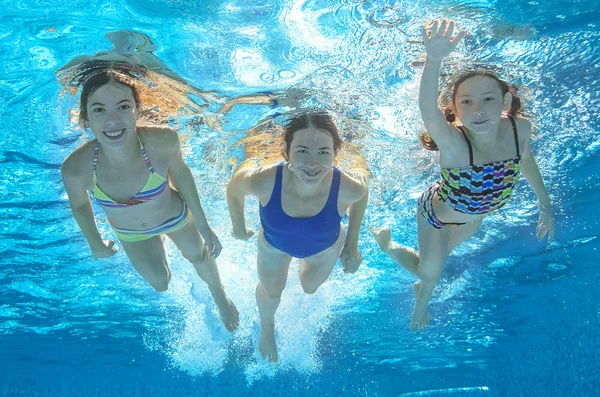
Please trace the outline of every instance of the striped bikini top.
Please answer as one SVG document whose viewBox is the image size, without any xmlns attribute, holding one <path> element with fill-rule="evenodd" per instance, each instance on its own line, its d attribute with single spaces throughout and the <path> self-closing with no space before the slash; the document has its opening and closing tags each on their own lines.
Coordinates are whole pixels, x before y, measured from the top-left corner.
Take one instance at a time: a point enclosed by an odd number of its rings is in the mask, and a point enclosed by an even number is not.
<svg viewBox="0 0 600 397">
<path fill-rule="evenodd" d="M 125 202 L 117 202 L 111 198 L 100 189 L 97 183 L 96 171 L 98 158 L 99 142 L 95 143 L 93 159 L 93 188 L 91 193 L 94 198 L 101 206 L 109 208 L 126 208 L 149 201 L 160 195 L 166 189 L 167 183 L 167 179 L 161 175 L 155 172 L 149 159 L 145 149 L 138 135 L 138 141 L 144 158 L 150 174 L 146 183 L 139 192 Z"/>
<path fill-rule="evenodd" d="M 470 166 L 455 168 L 441 168 L 441 174 L 442 178 L 438 192 L 440 199 L 451 208 L 462 213 L 475 215 L 488 213 L 504 206 L 508 201 L 519 178 L 522 159 L 520 153 L 516 124 L 513 118 L 509 116 L 513 129 L 517 155 L 512 159 L 479 165 L 473 164 L 473 150 L 463 126 L 459 128 L 468 145 L 470 160 Z"/>
</svg>

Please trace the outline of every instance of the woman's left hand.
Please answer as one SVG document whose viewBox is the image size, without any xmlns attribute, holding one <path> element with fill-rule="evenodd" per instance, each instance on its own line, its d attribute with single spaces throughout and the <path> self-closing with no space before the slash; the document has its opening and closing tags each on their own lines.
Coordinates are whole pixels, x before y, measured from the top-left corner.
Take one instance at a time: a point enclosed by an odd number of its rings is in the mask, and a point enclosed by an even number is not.
<svg viewBox="0 0 600 397">
<path fill-rule="evenodd" d="M 201 233 L 208 251 L 208 253 L 211 257 L 216 258 L 219 256 L 222 250 L 222 246 L 216 234 L 209 227 L 209 229 Z"/>
<path fill-rule="evenodd" d="M 539 204 L 538 205 L 540 211 L 539 218 L 536 230 L 536 236 L 539 242 L 548 233 L 548 243 L 551 243 L 553 241 L 555 229 L 553 215 L 551 206 L 547 206 Z"/>
<path fill-rule="evenodd" d="M 363 259 L 361 254 L 356 244 L 345 244 L 340 255 L 340 259 L 344 267 L 344 273 L 355 273 L 358 269 Z"/>
</svg>

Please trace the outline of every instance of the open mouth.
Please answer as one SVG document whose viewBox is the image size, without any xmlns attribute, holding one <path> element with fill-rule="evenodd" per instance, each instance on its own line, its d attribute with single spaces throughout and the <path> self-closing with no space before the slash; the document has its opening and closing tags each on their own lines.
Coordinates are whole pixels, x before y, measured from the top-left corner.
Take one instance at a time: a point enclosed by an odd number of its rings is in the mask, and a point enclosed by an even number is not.
<svg viewBox="0 0 600 397">
<path fill-rule="evenodd" d="M 119 129 L 121 130 L 107 131 L 103 131 L 104 134 L 108 139 L 113 140 L 118 139 L 125 131 L 125 129 Z"/>
<path fill-rule="evenodd" d="M 479 126 L 486 124 L 489 120 L 486 120 L 482 121 L 473 121 L 472 124 Z"/>
</svg>

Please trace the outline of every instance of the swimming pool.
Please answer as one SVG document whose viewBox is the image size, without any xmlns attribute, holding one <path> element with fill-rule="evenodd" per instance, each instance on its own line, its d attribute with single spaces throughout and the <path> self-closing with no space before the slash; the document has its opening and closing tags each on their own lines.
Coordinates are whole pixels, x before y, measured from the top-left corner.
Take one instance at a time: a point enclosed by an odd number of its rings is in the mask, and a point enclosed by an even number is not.
<svg viewBox="0 0 600 397">
<path fill-rule="evenodd" d="M 321 395 L 378 396 L 401 395 L 578 396 L 600 394 L 599 354 L 600 294 L 598 259 L 598 212 L 589 206 L 598 199 L 600 134 L 600 62 L 599 5 L 592 1 L 414 1 L 263 1 L 245 2 L 170 0 L 40 1 L 2 1 L 0 33 L 1 74 L 0 209 L 2 239 L 0 243 L 0 395 L 80 396 L 85 395 Z M 223 132 L 213 131 L 189 118 L 180 123 L 185 139 L 184 153 L 199 184 L 205 211 L 225 247 L 218 262 L 224 285 L 241 312 L 241 328 L 230 338 L 220 327 L 207 290 L 172 245 L 168 251 L 174 277 L 168 293 L 156 294 L 136 275 L 122 252 L 110 260 L 94 262 L 70 213 L 58 169 L 63 160 L 81 141 L 81 131 L 70 123 L 67 111 L 75 100 L 69 96 L 59 99 L 54 71 L 73 57 L 111 48 L 103 33 L 121 28 L 146 32 L 161 48 L 155 53 L 176 72 L 196 85 L 234 95 L 295 87 L 310 91 L 313 103 L 333 110 L 347 129 L 355 128 L 373 174 L 371 198 L 360 237 L 364 263 L 356 275 L 344 275 L 338 267 L 315 295 L 304 295 L 293 266 L 278 314 L 279 364 L 269 366 L 256 358 L 255 245 L 232 240 L 225 199 L 225 184 L 230 175 L 234 144 L 246 128 L 273 111 L 266 107 L 239 107 L 231 113 Z M 389 223 L 397 240 L 416 247 L 415 205 L 422 188 L 437 178 L 435 156 L 421 150 L 415 135 L 422 127 L 416 103 L 423 48 L 418 42 L 421 23 L 443 14 L 456 19 L 472 34 L 447 68 L 479 63 L 502 67 L 502 73 L 527 89 L 526 106 L 538 135 L 532 145 L 556 209 L 557 241 L 546 248 L 534 235 L 537 212 L 532 191 L 520 181 L 518 193 L 504 210 L 489 217 L 474 238 L 458 248 L 451 258 L 433 300 L 431 325 L 422 333 L 411 334 L 408 327 L 413 301 L 411 276 L 380 254 L 367 228 Z M 249 202 L 249 221 L 259 222 L 255 202 Z M 108 234 L 108 224 L 101 222 L 100 229 Z"/>
</svg>

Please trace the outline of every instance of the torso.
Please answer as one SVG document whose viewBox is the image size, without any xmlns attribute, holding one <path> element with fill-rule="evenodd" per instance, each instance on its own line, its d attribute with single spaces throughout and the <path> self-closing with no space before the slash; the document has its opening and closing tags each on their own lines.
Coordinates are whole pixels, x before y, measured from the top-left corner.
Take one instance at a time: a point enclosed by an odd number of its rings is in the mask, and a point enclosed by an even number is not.
<svg viewBox="0 0 600 397">
<path fill-rule="evenodd" d="M 437 217 L 444 222 L 451 223 L 458 223 L 471 222 L 482 218 L 490 212 L 501 207 L 507 202 L 520 175 L 521 151 L 525 144 L 521 136 L 513 130 L 513 125 L 509 119 L 502 119 L 500 129 L 500 138 L 493 150 L 483 151 L 478 149 L 475 145 L 471 145 L 472 150 L 469 154 L 469 146 L 463 137 L 463 144 L 459 145 L 453 156 L 448 156 L 448 151 L 441 153 L 440 162 L 442 169 L 442 176 L 441 187 L 434 195 L 432 205 Z"/>
<path fill-rule="evenodd" d="M 107 216 L 108 221 L 113 227 L 131 229 L 142 230 L 156 226 L 171 218 L 175 217 L 181 212 L 182 200 L 179 194 L 170 185 L 167 180 L 166 185 L 159 194 L 153 195 L 150 200 L 138 204 L 126 206 L 119 206 L 101 205 Z M 149 181 L 150 171 L 141 151 L 138 156 L 124 168 L 112 166 L 102 154 L 102 146 L 99 146 L 98 161 L 96 169 L 97 187 L 101 189 L 109 198 L 118 203 L 127 203 L 129 199 L 139 193 Z M 160 142 L 156 134 L 165 133 L 156 129 L 138 128 L 139 135 L 155 173 L 164 178 L 168 175 L 168 158 L 165 152 L 160 149 Z M 88 189 L 90 193 L 94 188 L 93 156 L 95 140 L 87 143 L 85 156 L 89 153 L 87 164 L 81 166 L 89 170 L 89 179 Z"/>
</svg>

